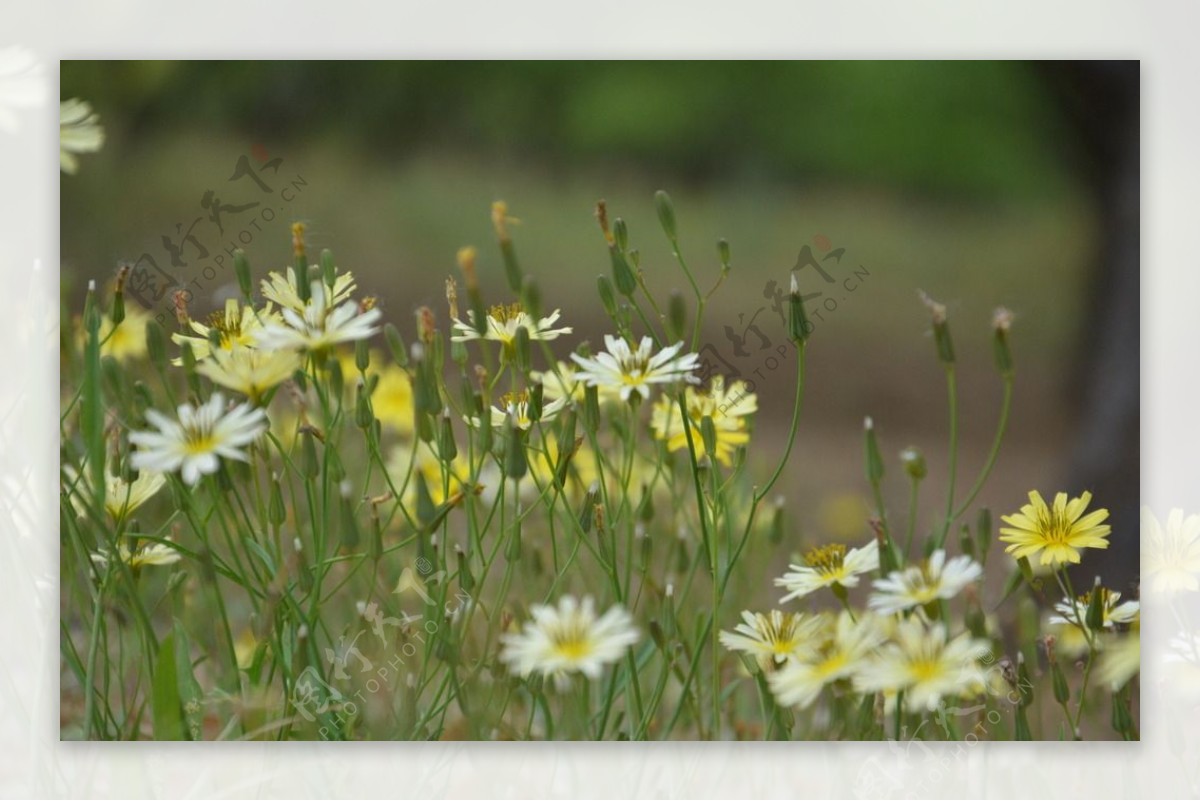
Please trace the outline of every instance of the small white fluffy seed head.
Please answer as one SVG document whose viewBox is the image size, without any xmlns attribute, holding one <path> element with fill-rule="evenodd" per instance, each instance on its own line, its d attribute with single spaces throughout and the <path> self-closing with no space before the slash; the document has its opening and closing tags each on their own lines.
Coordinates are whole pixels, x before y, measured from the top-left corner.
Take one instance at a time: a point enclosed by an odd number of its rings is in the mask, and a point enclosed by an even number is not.
<svg viewBox="0 0 1200 801">
<path fill-rule="evenodd" d="M 295 537 L 293 540 L 293 544 L 294 550 L 298 553 L 302 552 L 303 548 L 303 543 L 299 537 Z"/>
</svg>

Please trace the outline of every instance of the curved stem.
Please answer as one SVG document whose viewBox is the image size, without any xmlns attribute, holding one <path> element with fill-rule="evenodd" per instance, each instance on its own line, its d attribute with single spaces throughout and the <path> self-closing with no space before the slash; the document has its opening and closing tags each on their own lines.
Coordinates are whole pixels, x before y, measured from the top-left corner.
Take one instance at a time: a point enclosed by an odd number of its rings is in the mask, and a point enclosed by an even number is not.
<svg viewBox="0 0 1200 801">
<path fill-rule="evenodd" d="M 954 512 L 951 522 L 961 516 L 970 506 L 984 486 L 997 460 L 1001 444 L 1007 428 L 1013 392 L 1013 377 L 1009 375 L 1004 377 L 1004 392 L 997 429 L 990 451 L 980 474 L 964 500 Z"/>
</svg>

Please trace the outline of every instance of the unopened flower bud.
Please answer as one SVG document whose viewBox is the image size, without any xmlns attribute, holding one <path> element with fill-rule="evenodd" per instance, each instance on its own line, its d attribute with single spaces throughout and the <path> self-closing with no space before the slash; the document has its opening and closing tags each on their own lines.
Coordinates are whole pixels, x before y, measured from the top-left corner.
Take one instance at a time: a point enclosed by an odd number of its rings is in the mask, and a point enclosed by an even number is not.
<svg viewBox="0 0 1200 801">
<path fill-rule="evenodd" d="M 665 191 L 660 190 L 655 193 L 654 199 L 659 222 L 668 238 L 673 244 L 677 239 L 677 233 L 675 213 L 672 200 Z"/>
<path fill-rule="evenodd" d="M 916 447 L 909 447 L 900 452 L 900 459 L 906 473 L 913 479 L 918 481 L 924 478 L 927 474 L 927 466 L 922 453 Z"/>
</svg>

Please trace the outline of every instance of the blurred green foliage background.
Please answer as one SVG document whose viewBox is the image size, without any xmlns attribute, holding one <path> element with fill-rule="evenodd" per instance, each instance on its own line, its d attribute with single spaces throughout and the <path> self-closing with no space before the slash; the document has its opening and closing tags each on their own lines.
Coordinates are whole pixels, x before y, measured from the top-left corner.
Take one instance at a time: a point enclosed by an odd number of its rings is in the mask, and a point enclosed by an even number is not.
<svg viewBox="0 0 1200 801">
<path fill-rule="evenodd" d="M 160 240 L 201 216 L 197 237 L 213 253 L 241 243 L 258 271 L 283 268 L 290 256 L 287 221 L 307 221 L 312 247 L 330 247 L 403 330 L 411 330 L 411 311 L 427 303 L 445 320 L 443 282 L 461 245 L 476 244 L 489 301 L 508 300 L 488 214 L 492 200 L 504 199 L 521 224 L 512 230 L 519 255 L 579 337 L 598 341 L 606 326 L 594 286 L 609 261 L 592 210 L 599 197 L 627 221 L 650 286 L 661 293 L 685 284 L 656 222 L 651 195 L 661 187 L 674 196 L 684 252 L 704 284 L 717 276 L 716 240 L 732 242 L 734 272 L 712 305 L 705 339 L 730 356 L 724 325 L 739 330 L 763 306 L 767 280 L 785 282 L 801 248 L 825 237 L 846 255 L 830 268 L 839 281 L 864 268 L 854 291 L 825 286 L 814 270 L 802 271 L 805 291 L 822 291 L 836 301 L 813 337 L 806 418 L 788 488 L 805 529 L 858 538 L 865 534 L 860 428 L 863 415 L 873 415 L 889 457 L 911 444 L 927 451 L 933 481 L 940 480 L 946 442 L 944 389 L 918 288 L 948 305 L 961 363 L 965 477 L 974 474 L 989 443 L 999 403 L 999 383 L 990 360 L 991 309 L 1002 304 L 1017 312 L 1014 340 L 1020 373 L 1010 438 L 984 501 L 1007 513 L 1032 486 L 1052 490 L 1068 456 L 1078 397 L 1073 394 L 1091 261 L 1097 249 L 1097 223 L 1062 112 L 1031 64 L 1015 62 L 63 62 L 60 95 L 90 100 L 108 131 L 106 147 L 61 181 L 63 293 L 73 314 L 86 278 L 109 279 L 119 262 L 149 252 L 169 266 Z M 247 226 L 230 213 L 219 235 L 200 202 L 208 189 L 230 204 L 261 200 L 279 215 L 240 243 L 233 240 Z M 774 449 L 793 378 L 784 366 L 761 379 L 760 448 Z M 281 157 L 277 172 L 261 173 L 274 189 L 301 176 L 303 183 L 286 203 L 230 176 L 240 156 L 257 165 Z M 196 291 L 197 310 L 215 307 L 234 280 L 229 269 Z M 756 318 L 767 337 L 782 342 L 782 327 L 767 309 Z M 889 489 L 901 509 L 907 487 L 897 478 Z M 744 372 L 763 367 L 764 355 L 751 352 Z"/>
</svg>

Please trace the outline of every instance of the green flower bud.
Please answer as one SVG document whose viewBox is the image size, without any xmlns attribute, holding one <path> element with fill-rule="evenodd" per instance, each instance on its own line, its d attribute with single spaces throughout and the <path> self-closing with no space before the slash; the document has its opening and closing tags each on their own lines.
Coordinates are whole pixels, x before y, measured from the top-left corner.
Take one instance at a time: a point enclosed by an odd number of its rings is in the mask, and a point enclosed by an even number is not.
<svg viewBox="0 0 1200 801">
<path fill-rule="evenodd" d="M 253 285 L 251 273 L 247 258 L 244 251 L 240 249 L 236 249 L 234 253 L 234 268 L 240 292 L 247 301 L 253 296 Z"/>
<path fill-rule="evenodd" d="M 402 367 L 407 366 L 408 362 L 408 352 L 402 337 L 397 328 L 393 324 L 389 323 L 384 326 L 385 337 L 393 358 L 398 365 Z"/>
<path fill-rule="evenodd" d="M 1001 306 L 995 312 L 993 318 L 993 348 L 996 367 L 1001 376 L 1008 378 L 1012 376 L 1014 371 L 1013 361 L 1008 338 L 1014 314 Z"/>
<path fill-rule="evenodd" d="M 866 475 L 868 482 L 872 485 L 878 484 L 884 475 L 884 466 L 873 424 L 872 418 L 868 416 L 864 420 L 864 434 Z"/>
<path fill-rule="evenodd" d="M 614 241 L 618 249 L 624 252 L 628 250 L 628 234 L 627 225 L 623 218 L 617 217 L 614 221 L 612 230 Z"/>
<path fill-rule="evenodd" d="M 528 373 L 532 363 L 531 341 L 528 329 L 522 325 L 517 328 L 513 346 L 515 361 L 518 368 L 522 373 Z"/>
<path fill-rule="evenodd" d="M 687 316 L 686 302 L 683 293 L 677 289 L 673 289 L 670 294 L 668 302 L 667 325 L 668 338 L 672 341 L 683 341 L 686 328 Z"/>
<path fill-rule="evenodd" d="M 814 328 L 807 318 L 796 274 L 792 273 L 791 278 L 789 300 L 789 338 L 798 345 L 806 341 Z"/>
<path fill-rule="evenodd" d="M 365 373 L 370 363 L 369 341 L 365 339 L 360 339 L 355 342 L 355 364 L 360 373 Z"/>
<path fill-rule="evenodd" d="M 920 291 L 919 296 L 931 314 L 932 326 L 939 359 L 944 365 L 949 366 L 953 365 L 955 361 L 955 356 L 947 320 L 946 307 L 930 298 L 926 293 Z"/>
<path fill-rule="evenodd" d="M 668 238 L 673 244 L 677 239 L 676 219 L 672 200 L 665 191 L 660 190 L 655 193 L 654 199 L 659 222 Z"/>
<path fill-rule="evenodd" d="M 452 463 L 458 454 L 450 412 L 448 408 L 442 412 L 439 441 L 439 455 L 442 462 L 448 465 Z"/>
<path fill-rule="evenodd" d="M 155 369 L 161 372 L 165 370 L 167 364 L 166 337 L 162 327 L 155 319 L 149 319 L 145 326 L 145 334 L 149 358 Z"/>
<path fill-rule="evenodd" d="M 532 317 L 538 320 L 542 315 L 542 299 L 539 287 L 533 275 L 526 275 L 523 280 L 521 287 L 521 296 L 523 305 L 526 312 Z"/>
<path fill-rule="evenodd" d="M 513 424 L 511 416 L 505 421 L 505 474 L 508 478 L 517 479 L 523 478 L 527 474 L 528 466 L 523 430 Z"/>
<path fill-rule="evenodd" d="M 606 312 L 611 318 L 615 318 L 617 314 L 617 305 L 616 296 L 612 282 L 607 276 L 602 275 L 597 277 L 597 285 L 601 301 Z"/>
<path fill-rule="evenodd" d="M 331 289 L 334 287 L 337 276 L 337 272 L 333 256 L 330 250 L 326 249 L 321 251 L 320 262 L 322 278 L 325 284 Z"/>
<path fill-rule="evenodd" d="M 926 477 L 927 473 L 927 466 L 922 453 L 916 447 L 909 447 L 900 452 L 900 459 L 906 473 L 913 479 L 919 481 Z"/>
<path fill-rule="evenodd" d="M 1099 631 L 1103 629 L 1105 613 L 1105 601 L 1108 594 L 1101 585 L 1099 577 L 1097 575 L 1089 599 L 1085 621 L 1088 628 L 1094 631 Z"/>
<path fill-rule="evenodd" d="M 728 241 L 722 238 L 718 241 L 717 246 L 718 254 L 723 273 L 727 274 L 731 268 L 731 251 Z"/>
</svg>

